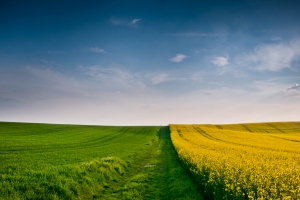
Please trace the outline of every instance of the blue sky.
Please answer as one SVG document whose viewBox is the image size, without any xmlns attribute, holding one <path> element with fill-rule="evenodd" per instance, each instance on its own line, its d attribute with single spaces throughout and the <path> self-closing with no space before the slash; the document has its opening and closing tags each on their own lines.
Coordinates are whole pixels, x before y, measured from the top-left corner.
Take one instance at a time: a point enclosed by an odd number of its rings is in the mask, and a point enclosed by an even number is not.
<svg viewBox="0 0 300 200">
<path fill-rule="evenodd" d="M 0 121 L 12 121 L 120 125 L 156 125 L 174 123 L 231 123 L 273 121 L 299 121 L 300 103 L 300 22 L 300 2 L 295 0 L 281 1 L 277 0 L 201 1 L 135 1 L 130 1 L 10 1 L 2 2 L 0 8 Z"/>
</svg>

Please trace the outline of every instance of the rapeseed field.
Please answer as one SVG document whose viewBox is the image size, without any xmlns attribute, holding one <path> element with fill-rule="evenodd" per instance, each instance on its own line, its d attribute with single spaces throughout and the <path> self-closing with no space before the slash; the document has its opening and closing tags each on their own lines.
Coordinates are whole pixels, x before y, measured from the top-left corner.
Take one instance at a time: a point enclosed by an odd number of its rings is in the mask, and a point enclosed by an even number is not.
<svg viewBox="0 0 300 200">
<path fill-rule="evenodd" d="M 171 139 L 174 146 L 182 163 L 188 170 L 200 188 L 202 194 L 205 199 L 300 199 L 300 123 L 294 122 L 287 123 L 264 123 L 221 125 L 212 125 L 208 124 L 200 125 L 170 125 L 171 135 Z"/>
</svg>

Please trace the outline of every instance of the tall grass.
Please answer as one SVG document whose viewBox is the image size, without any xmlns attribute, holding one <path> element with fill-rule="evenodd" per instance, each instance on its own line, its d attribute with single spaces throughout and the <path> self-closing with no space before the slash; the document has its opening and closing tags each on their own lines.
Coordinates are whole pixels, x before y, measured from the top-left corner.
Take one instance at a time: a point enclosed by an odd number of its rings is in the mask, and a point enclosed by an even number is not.
<svg viewBox="0 0 300 200">
<path fill-rule="evenodd" d="M 77 165 L 71 165 L 55 167 L 51 167 L 41 170 L 32 170 L 28 169 L 24 170 L 15 165 L 6 166 L 2 171 L 0 178 L 0 194 L 2 199 L 73 199 L 78 196 L 85 197 L 90 197 L 98 193 L 106 187 L 108 181 L 115 180 L 122 176 L 127 167 L 127 163 L 120 159 L 115 157 L 104 157 L 106 158 L 96 159 L 89 162 L 85 162 Z"/>
</svg>

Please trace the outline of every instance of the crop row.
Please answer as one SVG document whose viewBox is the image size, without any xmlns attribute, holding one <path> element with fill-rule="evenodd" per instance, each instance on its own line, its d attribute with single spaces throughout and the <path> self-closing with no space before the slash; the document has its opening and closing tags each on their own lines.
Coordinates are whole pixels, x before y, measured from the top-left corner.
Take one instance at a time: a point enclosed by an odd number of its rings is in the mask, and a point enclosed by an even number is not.
<svg viewBox="0 0 300 200">
<path fill-rule="evenodd" d="M 300 151 L 299 147 L 300 137 L 300 123 L 261 123 L 259 124 L 216 125 L 170 125 L 172 142 L 182 163 L 189 171 L 201 190 L 204 198 L 209 199 L 300 199 Z"/>
</svg>

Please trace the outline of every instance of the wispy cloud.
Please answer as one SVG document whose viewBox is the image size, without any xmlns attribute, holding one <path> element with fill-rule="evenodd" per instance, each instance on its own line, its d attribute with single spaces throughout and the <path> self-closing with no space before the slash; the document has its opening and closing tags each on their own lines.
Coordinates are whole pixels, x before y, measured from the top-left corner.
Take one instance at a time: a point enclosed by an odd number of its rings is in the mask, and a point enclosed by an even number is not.
<svg viewBox="0 0 300 200">
<path fill-rule="evenodd" d="M 299 90 L 300 92 L 300 85 L 297 83 L 296 83 L 291 87 L 287 88 L 286 91 L 295 90 Z"/>
<path fill-rule="evenodd" d="M 275 37 L 271 37 L 270 40 L 273 41 L 281 41 L 283 39 L 279 36 L 273 36 Z"/>
<path fill-rule="evenodd" d="M 228 56 L 226 57 L 214 57 L 214 59 L 212 61 L 213 64 L 220 67 L 224 66 L 228 64 Z"/>
<path fill-rule="evenodd" d="M 106 51 L 100 48 L 96 47 L 91 47 L 90 50 L 91 52 L 98 53 L 106 53 Z"/>
<path fill-rule="evenodd" d="M 125 22 L 115 17 L 111 17 L 109 21 L 111 24 L 116 25 L 121 25 Z"/>
<path fill-rule="evenodd" d="M 54 71 L 50 68 L 40 67 L 35 67 L 29 66 L 24 68 L 12 70 L 2 74 L 0 74 L 0 80 L 2 81 L 0 84 L 0 88 L 6 88 L 3 93 L 0 89 L 0 98 L 10 98 L 16 100 L 20 102 L 25 102 L 29 103 L 32 101 L 49 100 L 64 96 L 72 96 L 76 95 L 80 96 L 84 91 L 79 83 L 71 77 L 66 76 L 58 72 Z"/>
<path fill-rule="evenodd" d="M 135 27 L 138 23 L 138 22 L 142 20 L 143 19 L 136 18 L 130 21 L 128 20 L 118 18 L 114 17 L 111 17 L 109 21 L 111 24 L 119 26 L 130 26 Z"/>
<path fill-rule="evenodd" d="M 293 68 L 293 62 L 300 58 L 300 40 L 295 40 L 288 43 L 284 43 L 268 45 L 264 45 L 256 47 L 252 53 L 243 56 L 238 60 L 238 64 L 246 66 L 252 69 L 261 71 L 265 70 L 274 71 L 279 71 L 286 68 Z"/>
<path fill-rule="evenodd" d="M 151 79 L 152 83 L 154 84 L 158 84 L 164 82 L 168 80 L 168 75 L 166 74 L 160 74 L 153 76 Z"/>
<path fill-rule="evenodd" d="M 94 65 L 96 66 L 90 66 L 86 67 L 80 66 L 78 68 L 79 70 L 84 72 L 87 75 L 98 78 L 104 81 L 109 80 L 119 80 L 119 81 L 128 79 L 132 78 L 132 76 L 131 74 L 116 67 L 107 67 L 109 68 L 102 67 L 98 65 Z"/>
<path fill-rule="evenodd" d="M 118 91 L 125 92 L 129 94 L 135 93 L 144 92 L 148 91 L 148 88 L 146 88 L 145 84 L 141 81 L 139 76 L 132 73 L 124 69 L 123 65 L 113 64 L 112 65 L 106 66 L 105 67 L 98 65 L 84 67 L 86 66 L 79 66 L 78 69 L 80 71 L 84 74 L 90 77 L 89 80 L 98 84 L 98 88 L 105 91 Z"/>
<path fill-rule="evenodd" d="M 270 104 L 275 103 L 277 104 L 281 104 L 287 106 L 290 104 L 291 106 L 292 104 L 294 108 L 299 108 L 298 103 L 300 99 L 300 90 L 296 89 L 291 89 L 289 90 L 284 90 L 276 92 L 261 99 L 261 101 Z"/>
<path fill-rule="evenodd" d="M 183 32 L 181 33 L 177 33 L 169 34 L 167 35 L 180 36 L 188 36 L 203 37 L 216 37 L 221 35 L 222 34 L 210 33 L 192 32 Z"/>
<path fill-rule="evenodd" d="M 133 19 L 129 24 L 128 22 L 128 26 L 133 26 L 137 24 L 141 19 Z"/>
<path fill-rule="evenodd" d="M 158 73 L 152 73 L 139 76 L 144 80 L 146 79 L 148 83 L 148 79 L 153 85 L 150 85 L 151 88 L 154 85 L 166 82 L 167 82 L 168 86 L 170 86 L 173 84 L 178 84 L 179 82 L 183 83 L 183 82 L 187 83 L 187 82 L 191 83 L 192 82 L 198 82 L 202 81 L 202 79 L 201 75 L 198 74 L 200 73 L 194 73 L 192 74 L 181 71 L 177 72 L 172 70 L 170 71 L 169 71 Z M 160 89 L 162 88 L 158 88 L 158 90 L 162 91 L 164 91 Z"/>
<path fill-rule="evenodd" d="M 188 56 L 181 54 L 176 54 L 177 55 L 170 59 L 171 62 L 182 62 L 183 60 L 184 59 Z"/>
</svg>

